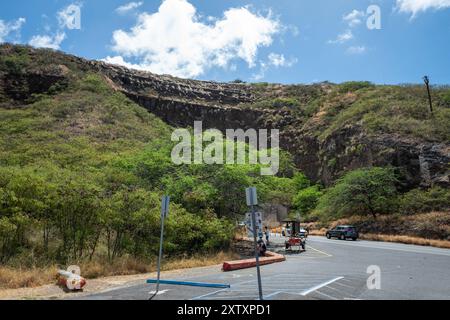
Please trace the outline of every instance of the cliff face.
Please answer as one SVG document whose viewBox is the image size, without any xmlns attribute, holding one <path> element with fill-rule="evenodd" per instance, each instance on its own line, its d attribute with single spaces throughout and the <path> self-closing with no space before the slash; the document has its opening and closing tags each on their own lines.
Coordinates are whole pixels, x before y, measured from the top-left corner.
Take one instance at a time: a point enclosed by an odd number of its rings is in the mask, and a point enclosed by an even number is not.
<svg viewBox="0 0 450 320">
<path fill-rule="evenodd" d="M 134 71 L 97 62 L 96 67 L 130 98 L 171 125 L 181 127 L 193 126 L 194 121 L 203 121 L 204 128 L 216 128 L 222 131 L 226 129 L 263 129 L 280 129 L 281 137 L 280 146 L 293 155 L 297 166 L 315 181 L 320 181 L 325 185 L 331 185 L 343 172 L 363 167 L 392 165 L 398 168 L 404 177 L 405 188 L 416 186 L 429 186 L 434 185 L 449 186 L 450 146 L 448 142 L 432 143 L 398 135 L 383 134 L 372 136 L 367 135 L 362 128 L 356 125 L 342 128 L 322 141 L 318 137 L 304 129 L 302 120 L 297 117 L 293 111 L 284 109 L 276 110 L 251 108 L 249 104 L 258 100 L 258 95 L 251 86 L 243 84 L 229 84 L 184 80 Z"/>
<path fill-rule="evenodd" d="M 320 100 L 320 95 L 326 95 L 332 86 L 327 84 L 311 88 L 307 86 L 296 86 L 294 90 L 307 90 L 295 97 L 300 107 L 254 107 L 265 98 L 276 99 L 293 90 L 292 86 L 275 85 L 264 88 L 248 84 L 231 84 L 178 79 L 170 76 L 161 76 L 110 65 L 101 62 L 88 60 L 47 50 L 38 50 L 26 48 L 28 61 L 43 59 L 47 63 L 38 63 L 31 67 L 27 65 L 20 70 L 0 68 L 0 98 L 24 101 L 33 94 L 46 92 L 55 86 L 60 90 L 66 85 L 77 71 L 101 73 L 115 89 L 121 92 L 169 124 L 178 127 L 191 127 L 196 120 L 202 120 L 204 128 L 216 128 L 220 130 L 241 128 L 246 129 L 280 129 L 281 137 L 281 147 L 293 155 L 296 165 L 312 179 L 328 186 L 346 171 L 363 167 L 391 165 L 397 167 L 404 177 L 403 183 L 405 188 L 436 185 L 450 187 L 449 175 L 450 151 L 450 144 L 448 140 L 432 139 L 433 141 L 402 133 L 368 132 L 362 122 L 343 124 L 330 130 L 330 125 L 321 120 L 321 114 L 328 112 L 325 108 L 331 102 Z M 319 101 L 319 107 L 306 118 L 301 107 L 313 98 Z M 5 56 L 17 54 L 18 47 L 5 45 L 0 47 L 1 54 Z M 351 104 L 359 103 L 357 99 L 350 95 Z M 325 130 L 330 131 L 326 136 L 320 134 Z"/>
</svg>

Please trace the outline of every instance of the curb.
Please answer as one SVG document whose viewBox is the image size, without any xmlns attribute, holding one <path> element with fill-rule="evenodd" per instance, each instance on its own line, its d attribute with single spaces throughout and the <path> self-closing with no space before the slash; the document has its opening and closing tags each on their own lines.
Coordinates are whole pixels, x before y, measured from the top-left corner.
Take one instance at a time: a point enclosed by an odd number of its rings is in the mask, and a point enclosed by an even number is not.
<svg viewBox="0 0 450 320">
<path fill-rule="evenodd" d="M 223 263 L 222 271 L 227 272 L 242 269 L 251 268 L 256 266 L 256 259 L 254 258 L 252 259 L 239 260 L 231 261 L 227 261 Z M 285 256 L 275 253 L 266 250 L 266 256 L 258 258 L 260 265 L 266 265 L 274 263 L 282 262 L 286 260 Z"/>
</svg>

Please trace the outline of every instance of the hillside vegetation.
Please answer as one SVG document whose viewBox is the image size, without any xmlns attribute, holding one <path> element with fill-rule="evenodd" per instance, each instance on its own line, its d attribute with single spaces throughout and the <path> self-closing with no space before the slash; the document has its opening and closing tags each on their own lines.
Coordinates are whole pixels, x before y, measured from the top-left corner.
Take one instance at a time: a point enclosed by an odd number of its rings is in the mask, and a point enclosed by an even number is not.
<svg viewBox="0 0 450 320">
<path fill-rule="evenodd" d="M 40 64 L 45 54 L 36 58 L 28 55 L 26 48 L 18 47 L 9 55 L 1 55 L 0 68 L 8 84 L 3 86 L 3 98 L 0 113 L 0 263 L 23 268 L 50 265 L 57 262 L 62 265 L 78 263 L 89 260 L 98 260 L 110 263 L 118 259 L 129 258 L 151 261 L 156 257 L 159 241 L 159 218 L 160 196 L 170 193 L 172 200 L 166 235 L 165 252 L 170 257 L 193 255 L 197 252 L 212 253 L 227 249 L 234 235 L 235 222 L 245 211 L 245 187 L 257 185 L 261 201 L 270 201 L 273 193 L 286 195 L 287 201 L 296 188 L 292 177 L 296 172 L 288 155 L 283 155 L 281 172 L 287 177 L 260 177 L 258 166 L 206 166 L 175 166 L 170 157 L 173 144 L 169 138 L 173 129 L 114 89 L 101 75 L 82 70 L 70 64 L 65 67 L 64 81 L 55 83 L 45 91 L 36 92 L 23 77 L 42 68 L 62 68 L 57 65 Z"/>
<path fill-rule="evenodd" d="M 321 140 L 325 140 L 331 134 L 347 126 L 362 126 L 367 133 L 375 134 L 384 133 L 402 135 L 434 142 L 450 141 L 450 86 L 433 86 L 432 98 L 434 107 L 433 115 L 429 109 L 427 92 L 423 85 L 375 85 L 369 82 L 347 82 L 340 84 L 323 83 L 308 85 L 293 85 L 285 86 L 262 83 L 252 85 L 258 98 L 250 106 L 254 108 L 269 109 L 284 109 L 293 111 L 304 122 L 304 128 L 319 136 Z"/>
<path fill-rule="evenodd" d="M 6 45 L 0 47 L 0 263 L 8 271 L 78 264 L 97 264 L 100 271 L 91 273 L 97 276 L 116 272 L 145 271 L 142 265 L 154 263 L 158 250 L 161 196 L 168 193 L 172 199 L 167 225 L 164 249 L 167 257 L 173 261 L 201 255 L 212 255 L 229 249 L 237 224 L 248 209 L 245 202 L 245 187 L 257 186 L 260 203 L 284 205 L 293 216 L 300 215 L 303 221 L 313 221 L 325 224 L 337 219 L 367 216 L 373 222 L 396 216 L 413 218 L 415 214 L 438 211 L 444 216 L 449 215 L 450 193 L 445 185 L 405 188 L 403 181 L 404 172 L 390 165 L 380 166 L 345 167 L 327 188 L 318 181 L 314 182 L 296 168 L 293 155 L 282 151 L 279 176 L 261 176 L 259 165 L 174 165 L 171 160 L 173 128 L 131 100 L 105 75 L 63 54 L 49 50 L 37 50 L 26 47 Z M 285 86 L 265 84 L 240 85 L 252 91 L 256 100 L 247 106 L 253 108 L 291 110 L 301 121 L 302 127 L 294 129 L 310 134 L 323 142 L 344 128 L 358 125 L 367 135 L 391 134 L 433 143 L 447 144 L 450 139 L 450 90 L 446 88 L 433 88 L 435 112 L 432 116 L 427 107 L 425 94 L 421 86 L 377 86 L 363 81 L 336 85 L 327 83 L 308 86 Z M 364 148 L 356 144 L 348 146 L 353 160 L 365 153 Z M 438 227 L 431 237 L 442 239 L 450 237 L 448 227 Z M 324 170 L 332 170 L 341 159 L 331 158 L 325 162 Z M 438 219 L 440 224 L 448 225 L 448 219 Z"/>
</svg>

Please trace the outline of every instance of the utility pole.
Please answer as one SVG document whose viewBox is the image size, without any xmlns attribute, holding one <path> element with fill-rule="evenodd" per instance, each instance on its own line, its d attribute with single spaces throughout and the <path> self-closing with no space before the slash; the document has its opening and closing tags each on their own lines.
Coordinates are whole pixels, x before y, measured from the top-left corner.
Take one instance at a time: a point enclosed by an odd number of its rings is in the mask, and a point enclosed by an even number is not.
<svg viewBox="0 0 450 320">
<path fill-rule="evenodd" d="M 429 102 L 431 115 L 432 113 L 433 115 L 433 107 L 432 103 L 431 92 L 429 84 L 430 80 L 429 82 L 429 78 L 428 76 L 424 76 L 423 80 L 424 80 L 427 90 Z"/>
<path fill-rule="evenodd" d="M 259 258 L 259 253 L 257 241 L 257 231 L 256 214 L 254 206 L 258 204 L 256 188 L 252 187 L 246 189 L 247 205 L 251 207 L 252 224 L 254 243 L 255 257 L 256 261 L 257 275 L 258 286 L 259 296 L 259 300 L 263 301 L 263 296 L 262 289 L 260 269 Z"/>
</svg>

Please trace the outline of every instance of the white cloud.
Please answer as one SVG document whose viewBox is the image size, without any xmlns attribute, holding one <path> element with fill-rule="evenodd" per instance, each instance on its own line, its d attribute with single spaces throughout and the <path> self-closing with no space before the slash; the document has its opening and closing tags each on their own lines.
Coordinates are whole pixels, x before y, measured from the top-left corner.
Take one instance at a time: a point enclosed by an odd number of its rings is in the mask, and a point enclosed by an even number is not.
<svg viewBox="0 0 450 320">
<path fill-rule="evenodd" d="M 131 2 L 121 6 L 116 9 L 115 11 L 120 14 L 125 14 L 142 6 L 143 4 L 143 2 L 141 1 L 139 2 Z"/>
<path fill-rule="evenodd" d="M 367 50 L 365 46 L 352 46 L 347 49 L 347 53 L 356 55 L 365 53 Z"/>
<path fill-rule="evenodd" d="M 450 0 L 397 0 L 397 9 L 401 12 L 407 13 L 411 13 L 414 18 L 418 13 L 426 11 L 430 9 L 434 9 L 437 10 L 441 9 L 450 8 Z"/>
<path fill-rule="evenodd" d="M 20 18 L 11 22 L 5 22 L 2 20 L 0 20 L 0 43 L 5 41 L 5 40 L 11 33 L 15 32 L 19 32 L 26 20 L 25 18 Z"/>
<path fill-rule="evenodd" d="M 365 17 L 365 13 L 362 11 L 354 10 L 348 14 L 343 16 L 343 18 L 344 22 L 348 23 L 349 27 L 354 27 L 362 23 L 362 18 Z"/>
<path fill-rule="evenodd" d="M 342 33 L 337 36 L 337 39 L 333 40 L 329 40 L 328 43 L 335 44 L 337 43 L 340 44 L 344 43 L 354 38 L 353 34 L 351 30 L 346 30 L 346 31 Z"/>
<path fill-rule="evenodd" d="M 294 37 L 295 37 L 299 36 L 300 32 L 300 31 L 298 27 L 294 25 L 291 25 L 286 27 L 291 33 Z"/>
<path fill-rule="evenodd" d="M 260 61 L 259 64 L 259 68 L 258 72 L 252 75 L 252 79 L 255 81 L 257 81 L 262 80 L 265 76 L 266 72 L 269 68 L 269 67 L 268 63 L 264 62 L 265 61 Z"/>
<path fill-rule="evenodd" d="M 112 64 L 123 66 L 128 68 L 133 69 L 145 71 L 146 69 L 144 65 L 134 64 L 126 62 L 122 56 L 116 56 L 110 57 L 112 56 L 108 56 L 104 59 L 101 60 L 103 61 Z"/>
<path fill-rule="evenodd" d="M 66 38 L 66 34 L 64 33 L 57 33 L 57 34 L 53 36 L 43 35 L 39 35 L 35 36 L 29 41 L 29 45 L 40 48 L 49 48 L 57 50 L 60 49 L 60 45 L 65 38 Z"/>
<path fill-rule="evenodd" d="M 267 56 L 267 61 L 259 61 L 259 68 L 258 72 L 253 74 L 252 77 L 253 80 L 256 81 L 262 80 L 266 75 L 266 73 L 269 69 L 271 67 L 279 68 L 282 67 L 291 67 L 298 62 L 298 58 L 294 58 L 286 59 L 286 58 L 283 54 L 271 53 Z"/>
<path fill-rule="evenodd" d="M 268 57 L 269 63 L 269 64 L 274 66 L 277 67 L 290 67 L 294 65 L 297 61 L 298 60 L 294 58 L 292 59 L 286 59 L 284 55 L 282 54 L 270 53 Z"/>
<path fill-rule="evenodd" d="M 49 48 L 59 50 L 61 43 L 65 40 L 67 35 L 64 31 L 66 29 L 72 30 L 73 29 L 81 29 L 81 4 L 71 4 L 57 12 L 56 16 L 58 20 L 59 25 L 58 30 L 54 35 L 36 35 L 32 37 L 28 43 L 32 46 L 40 48 Z M 45 28 L 46 32 L 50 32 L 50 27 L 46 24 Z M 47 15 L 43 15 L 43 18 L 47 19 Z"/>
<path fill-rule="evenodd" d="M 232 8 L 224 12 L 223 17 L 214 19 L 209 22 L 202 22 L 194 6 L 185 0 L 164 0 L 156 13 L 151 14 L 143 13 L 139 15 L 137 23 L 129 32 L 122 30 L 116 30 L 113 34 L 113 49 L 119 56 L 106 58 L 105 61 L 125 65 L 132 65 L 125 60 L 133 59 L 138 62 L 132 66 L 160 74 L 165 73 L 183 77 L 196 77 L 203 74 L 211 67 L 219 67 L 226 68 L 234 59 L 242 59 L 251 67 L 255 67 L 258 51 L 260 47 L 271 45 L 275 34 L 279 33 L 282 28 L 279 22 L 273 18 L 270 12 L 267 16 L 251 12 L 248 7 Z"/>
</svg>

